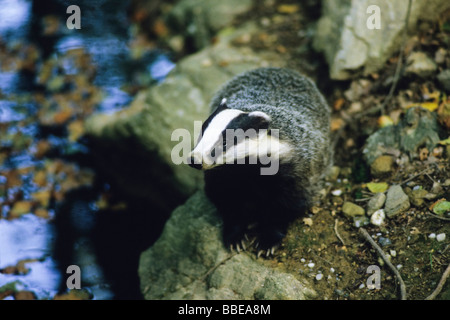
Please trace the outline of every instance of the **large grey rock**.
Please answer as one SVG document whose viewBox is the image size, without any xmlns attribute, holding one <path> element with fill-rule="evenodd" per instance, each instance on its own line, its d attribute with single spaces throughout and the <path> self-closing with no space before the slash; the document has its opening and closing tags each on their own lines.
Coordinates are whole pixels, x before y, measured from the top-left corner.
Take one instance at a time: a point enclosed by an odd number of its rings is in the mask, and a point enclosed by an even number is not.
<svg viewBox="0 0 450 320">
<path fill-rule="evenodd" d="M 420 107 L 414 107 L 409 109 L 397 125 L 388 126 L 380 129 L 371 135 L 367 140 L 363 150 L 363 155 L 367 163 L 370 165 L 379 157 L 394 149 L 399 150 L 405 153 L 412 158 L 418 156 L 418 148 L 425 146 L 430 152 L 436 146 L 439 141 L 439 127 L 436 118 L 436 114 Z"/>
<path fill-rule="evenodd" d="M 162 84 L 140 92 L 128 108 L 114 114 L 100 114 L 90 117 L 86 123 L 86 132 L 90 136 L 94 146 L 92 150 L 105 172 L 126 192 L 135 196 L 144 197 L 161 208 L 169 212 L 184 201 L 202 185 L 202 177 L 200 172 L 189 167 L 185 164 L 175 164 L 172 160 L 171 151 L 180 141 L 171 141 L 171 136 L 175 129 L 187 129 L 191 135 L 191 144 L 194 145 L 194 121 L 205 120 L 209 112 L 209 103 L 215 91 L 225 82 L 235 75 L 254 68 L 271 65 L 283 67 L 285 62 L 278 57 L 262 52 L 257 54 L 246 48 L 235 48 L 230 45 L 231 40 L 244 34 L 253 32 L 257 29 L 251 24 L 247 24 L 232 34 L 219 37 L 218 43 L 180 61 Z"/>
<path fill-rule="evenodd" d="M 322 16 L 318 22 L 314 42 L 315 49 L 324 53 L 326 59 L 330 67 L 330 78 L 338 80 L 345 80 L 361 73 L 365 75 L 375 72 L 381 68 L 389 57 L 401 47 L 403 31 L 405 27 L 405 19 L 409 0 L 322 0 Z M 411 31 L 416 28 L 418 20 L 435 20 L 439 14 L 450 7 L 450 2 L 446 0 L 413 0 L 408 25 Z M 367 21 L 373 12 L 367 10 L 370 5 L 377 5 L 380 9 L 380 29 L 371 29 L 367 27 Z"/>
<path fill-rule="evenodd" d="M 388 189 L 386 198 L 385 209 L 386 216 L 390 218 L 409 209 L 410 208 L 410 204 L 408 196 L 404 192 L 400 185 L 393 185 Z"/>
<path fill-rule="evenodd" d="M 262 259 L 257 259 L 249 253 L 231 254 L 223 247 L 221 231 L 222 223 L 216 212 L 215 208 L 208 200 L 202 191 L 199 191 L 184 204 L 175 210 L 166 224 L 161 236 L 153 246 L 142 253 L 139 265 L 139 275 L 143 294 L 146 299 L 304 299 L 316 297 L 316 293 L 305 280 L 263 265 Z"/>
</svg>

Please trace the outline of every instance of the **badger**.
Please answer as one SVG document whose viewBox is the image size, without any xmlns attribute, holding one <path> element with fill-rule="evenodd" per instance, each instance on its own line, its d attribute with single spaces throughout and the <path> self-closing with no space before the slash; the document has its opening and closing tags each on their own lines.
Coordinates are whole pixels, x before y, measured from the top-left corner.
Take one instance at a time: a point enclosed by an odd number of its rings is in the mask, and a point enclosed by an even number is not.
<svg viewBox="0 0 450 320">
<path fill-rule="evenodd" d="M 330 108 L 312 80 L 292 70 L 281 68 L 268 67 L 255 69 L 236 76 L 224 85 L 214 96 L 210 104 L 211 112 L 209 117 L 203 122 L 201 132 L 196 145 L 189 155 L 189 166 L 204 171 L 205 193 L 216 208 L 223 221 L 223 239 L 225 246 L 239 250 L 241 245 L 245 250 L 245 239 L 257 239 L 258 253 L 265 252 L 268 256 L 278 247 L 284 237 L 290 223 L 305 212 L 311 204 L 320 182 L 332 160 L 332 154 L 330 144 Z"/>
</svg>

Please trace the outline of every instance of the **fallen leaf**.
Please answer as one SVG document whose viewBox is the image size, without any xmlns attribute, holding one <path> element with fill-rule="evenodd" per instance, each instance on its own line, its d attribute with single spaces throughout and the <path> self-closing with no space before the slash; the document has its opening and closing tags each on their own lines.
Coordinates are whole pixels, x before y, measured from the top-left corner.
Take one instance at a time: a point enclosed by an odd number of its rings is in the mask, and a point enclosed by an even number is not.
<svg viewBox="0 0 450 320">
<path fill-rule="evenodd" d="M 337 111 L 341 110 L 341 109 L 345 102 L 345 99 L 344 98 L 340 98 L 336 100 L 333 105 L 333 109 Z"/>
<path fill-rule="evenodd" d="M 34 154 L 34 156 L 38 159 L 42 159 L 45 155 L 51 148 L 51 145 L 49 141 L 45 140 L 39 140 L 36 145 L 36 151 Z"/>
<path fill-rule="evenodd" d="M 444 145 L 450 145 L 450 137 L 444 140 L 439 141 L 439 144 Z"/>
<path fill-rule="evenodd" d="M 43 170 L 38 170 L 35 174 L 33 180 L 33 181 L 37 186 L 41 187 L 45 187 L 47 184 L 47 175 L 45 171 Z"/>
<path fill-rule="evenodd" d="M 153 25 L 153 32 L 159 37 L 164 37 L 168 35 L 169 31 L 165 23 L 162 19 L 157 19 Z"/>
<path fill-rule="evenodd" d="M 367 185 L 366 185 L 370 192 L 375 193 L 380 193 L 385 192 L 388 188 L 389 185 L 388 184 L 384 182 L 380 182 L 376 183 L 374 182 L 370 182 L 372 183 L 367 183 Z"/>
<path fill-rule="evenodd" d="M 58 124 L 59 125 L 63 124 L 71 117 L 73 113 L 72 109 L 66 109 L 59 112 L 58 112 L 53 116 L 54 124 Z"/>
<path fill-rule="evenodd" d="M 407 109 L 412 107 L 416 107 L 418 106 L 428 110 L 431 112 L 435 111 L 438 107 L 439 106 L 437 102 L 424 102 L 420 103 L 415 103 L 411 104 L 406 107 Z"/>
<path fill-rule="evenodd" d="M 78 140 L 84 133 L 84 122 L 81 120 L 76 120 L 72 122 L 68 125 L 69 138 L 68 136 L 69 141 L 74 142 Z"/>
<path fill-rule="evenodd" d="M 345 123 L 341 118 L 333 118 L 331 121 L 331 131 L 336 131 L 340 129 Z"/>
<path fill-rule="evenodd" d="M 20 292 L 16 292 L 14 295 L 15 300 L 34 300 L 36 299 L 34 293 L 30 291 L 18 291 Z"/>
<path fill-rule="evenodd" d="M 50 217 L 48 210 L 44 208 L 37 208 L 36 210 L 35 208 L 34 214 L 39 217 L 45 219 L 49 219 Z"/>
<path fill-rule="evenodd" d="M 419 159 L 422 161 L 426 160 L 428 158 L 429 152 L 427 148 L 420 148 L 419 151 Z"/>
<path fill-rule="evenodd" d="M 279 13 L 290 14 L 298 12 L 299 8 L 300 7 L 296 4 L 282 4 L 277 7 L 277 10 Z"/>
<path fill-rule="evenodd" d="M 51 191 L 49 190 L 42 190 L 31 194 L 32 199 L 36 200 L 40 205 L 44 207 L 48 207 L 51 196 Z"/>
<path fill-rule="evenodd" d="M 382 128 L 389 126 L 394 124 L 394 123 L 393 119 L 389 116 L 383 115 L 384 116 L 380 116 L 377 121 L 379 127 Z"/>
<path fill-rule="evenodd" d="M 58 294 L 54 296 L 54 300 L 88 300 L 92 298 L 88 291 L 87 291 L 83 289 L 76 290 L 78 289 L 72 289 L 74 290 L 70 290 L 68 293 Z"/>
<path fill-rule="evenodd" d="M 17 218 L 24 214 L 29 213 L 32 211 L 33 202 L 29 201 L 18 201 L 14 203 L 14 204 L 8 215 L 9 218 L 12 219 Z"/>
<path fill-rule="evenodd" d="M 434 213 L 438 215 L 442 215 L 446 213 L 450 212 L 450 202 L 448 201 L 444 198 L 437 201 L 431 205 L 430 210 L 434 212 Z"/>
</svg>

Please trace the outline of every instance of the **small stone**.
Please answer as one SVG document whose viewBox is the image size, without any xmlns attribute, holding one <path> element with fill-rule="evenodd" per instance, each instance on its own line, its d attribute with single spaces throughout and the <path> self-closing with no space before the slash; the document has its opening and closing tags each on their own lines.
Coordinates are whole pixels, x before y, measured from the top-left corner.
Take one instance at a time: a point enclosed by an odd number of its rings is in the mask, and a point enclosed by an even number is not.
<svg viewBox="0 0 450 320">
<path fill-rule="evenodd" d="M 333 166 L 328 170 L 327 177 L 329 181 L 334 181 L 338 178 L 340 171 L 340 167 L 336 166 Z"/>
<path fill-rule="evenodd" d="M 392 172 L 393 170 L 394 161 L 393 157 L 385 155 L 384 155 L 377 157 L 373 163 L 372 163 L 370 168 L 371 170 L 371 174 L 375 177 L 380 177 L 385 176 Z"/>
<path fill-rule="evenodd" d="M 404 193 L 400 185 L 392 185 L 388 190 L 386 198 L 385 208 L 385 213 L 388 218 L 392 217 L 400 213 L 405 211 L 410 208 L 410 204 L 408 196 Z"/>
<path fill-rule="evenodd" d="M 385 213 L 383 209 L 378 209 L 380 210 L 375 211 L 372 215 L 370 219 L 370 221 L 373 225 L 380 226 L 384 223 L 385 217 Z"/>
<path fill-rule="evenodd" d="M 339 189 L 331 191 L 332 195 L 337 196 L 339 196 L 343 193 L 341 189 Z"/>
<path fill-rule="evenodd" d="M 386 199 L 386 195 L 383 193 L 376 193 L 369 201 L 367 207 L 367 215 L 371 216 L 373 213 L 382 208 L 384 204 Z"/>
<path fill-rule="evenodd" d="M 381 237 L 378 240 L 378 241 L 380 244 L 380 245 L 384 247 L 385 246 L 391 245 L 392 243 L 390 239 L 389 238 Z"/>
<path fill-rule="evenodd" d="M 310 268 L 312 268 L 316 265 L 312 262 L 311 262 L 306 265 Z"/>
<path fill-rule="evenodd" d="M 443 88 L 447 93 L 450 93 L 450 69 L 446 69 L 446 70 L 441 71 L 437 76 L 438 81 Z"/>
<path fill-rule="evenodd" d="M 439 48 L 436 52 L 435 55 L 435 62 L 438 64 L 443 64 L 445 61 L 446 56 L 447 52 L 448 51 L 443 48 Z"/>
<path fill-rule="evenodd" d="M 422 77 L 427 77 L 433 74 L 437 69 L 436 63 L 423 52 L 414 52 L 408 56 L 407 61 L 406 73 L 413 74 Z"/>
<path fill-rule="evenodd" d="M 313 220 L 310 218 L 304 218 L 303 221 L 306 225 L 311 226 L 313 225 Z"/>
<path fill-rule="evenodd" d="M 351 202 L 344 202 L 342 209 L 343 212 L 345 216 L 349 217 L 362 216 L 365 214 L 365 210 L 361 207 Z"/>
<path fill-rule="evenodd" d="M 436 234 L 435 233 L 431 233 L 428 237 L 431 239 L 435 239 L 436 238 Z"/>
<path fill-rule="evenodd" d="M 417 190 L 412 190 L 410 194 L 410 200 L 413 205 L 417 207 L 418 207 L 422 206 L 426 197 L 428 193 L 428 191 L 424 189 L 415 189 Z"/>
<path fill-rule="evenodd" d="M 366 216 L 355 216 L 357 217 L 353 217 L 354 226 L 358 228 L 364 226 L 368 225 L 369 223 L 369 218 Z"/>
<path fill-rule="evenodd" d="M 317 279 L 315 280 L 319 280 L 318 281 L 322 279 L 323 278 L 323 274 L 319 273 L 320 274 L 317 274 L 315 278 Z"/>
<path fill-rule="evenodd" d="M 396 266 L 397 270 L 399 270 L 404 266 L 400 264 L 399 264 Z"/>
<path fill-rule="evenodd" d="M 444 233 L 440 233 L 442 234 L 438 234 L 436 237 L 436 240 L 439 242 L 441 242 L 445 240 L 446 236 L 446 234 Z"/>
<path fill-rule="evenodd" d="M 395 250 L 390 250 L 390 254 L 392 257 L 396 257 L 397 253 Z"/>
</svg>

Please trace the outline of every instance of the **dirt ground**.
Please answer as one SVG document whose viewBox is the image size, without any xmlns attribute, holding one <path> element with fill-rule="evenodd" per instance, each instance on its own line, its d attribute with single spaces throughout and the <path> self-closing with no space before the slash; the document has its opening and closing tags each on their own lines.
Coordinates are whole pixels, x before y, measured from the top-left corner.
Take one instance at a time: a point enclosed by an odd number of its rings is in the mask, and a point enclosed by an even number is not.
<svg viewBox="0 0 450 320">
<path fill-rule="evenodd" d="M 398 88 L 383 114 L 379 111 L 365 115 L 360 111 L 381 104 L 386 97 L 391 85 L 397 63 L 397 54 L 388 61 L 385 68 L 378 73 L 344 82 L 329 81 L 324 63 L 311 49 L 311 22 L 317 17 L 318 8 L 314 6 L 300 6 L 294 1 L 291 6 L 281 8 L 290 1 L 277 1 L 275 7 L 259 5 L 253 12 L 241 19 L 255 19 L 260 22 L 261 30 L 259 36 L 255 36 L 251 44 L 254 50 L 272 48 L 291 62 L 291 66 L 302 71 L 315 79 L 333 108 L 332 129 L 336 140 L 335 164 L 339 169 L 339 175 L 325 184 L 326 194 L 307 216 L 293 223 L 281 247 L 277 252 L 273 260 L 267 260 L 268 264 L 294 274 L 303 274 L 311 278 L 319 299 L 398 299 L 400 295 L 398 282 L 393 272 L 385 264 L 371 245 L 359 236 L 358 229 L 353 221 L 342 214 L 343 201 L 353 202 L 363 207 L 373 194 L 367 188 L 367 183 L 384 181 L 389 185 L 401 184 L 406 191 L 416 187 L 431 190 L 434 184 L 443 184 L 450 176 L 449 148 L 439 148 L 406 161 L 400 161 L 401 155 L 397 153 L 395 169 L 381 180 L 371 177 L 369 168 L 361 158 L 362 148 L 368 136 L 377 130 L 382 119 L 391 119 L 395 124 L 401 117 L 411 101 L 419 104 L 427 102 L 436 103 L 438 118 L 448 137 L 449 125 L 442 111 L 448 105 L 449 101 L 436 82 L 435 77 L 419 78 L 400 76 Z M 431 199 L 417 206 L 411 204 L 410 209 L 392 218 L 387 218 L 382 226 L 368 225 L 364 227 L 390 258 L 392 263 L 399 271 L 405 283 L 408 299 L 424 299 L 435 289 L 450 260 L 449 239 L 450 231 L 449 218 L 445 220 L 433 215 L 429 209 L 438 199 Z M 423 51 L 433 57 L 440 52 L 448 52 L 450 34 L 444 23 L 439 25 L 422 23 L 419 34 L 412 36 L 405 47 L 405 57 L 416 51 Z M 380 288 L 368 289 L 373 274 L 369 266 L 380 267 Z M 450 299 L 450 286 L 448 282 L 437 299 Z M 443 186 L 439 197 L 450 199 L 449 186 Z M 440 242 L 428 236 L 446 233 L 447 239 Z M 449 68 L 449 54 L 440 67 Z M 362 82 L 364 88 L 363 93 L 355 91 Z M 332 194 L 330 190 L 342 190 L 338 196 Z M 427 168 L 431 169 L 426 173 L 422 172 Z"/>
</svg>

